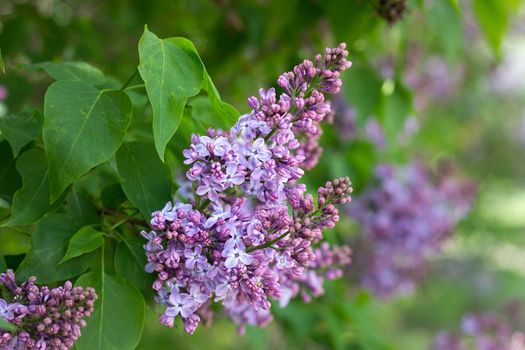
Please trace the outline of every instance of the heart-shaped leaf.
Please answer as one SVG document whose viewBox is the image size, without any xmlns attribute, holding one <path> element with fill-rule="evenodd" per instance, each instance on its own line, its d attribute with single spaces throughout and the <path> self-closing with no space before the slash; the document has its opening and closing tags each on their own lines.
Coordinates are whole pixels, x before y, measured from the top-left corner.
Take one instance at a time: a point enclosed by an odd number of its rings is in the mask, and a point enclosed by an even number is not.
<svg viewBox="0 0 525 350">
<path fill-rule="evenodd" d="M 85 287 L 91 287 L 95 288 L 98 298 L 94 306 L 94 311 L 91 317 L 87 321 L 87 326 L 82 329 L 82 334 L 75 345 L 78 350 L 112 350 L 117 349 L 122 350 L 135 349 L 141 338 L 145 314 L 145 303 L 143 297 L 135 287 L 120 279 L 106 273 L 102 270 L 85 274 L 78 278 L 75 285 Z"/>
<path fill-rule="evenodd" d="M 198 94 L 203 84 L 204 69 L 192 43 L 188 40 L 183 38 L 174 38 L 160 39 L 146 28 L 139 44 L 140 63 L 138 69 L 145 84 L 146 89 L 153 111 L 153 131 L 156 150 L 163 161 L 166 146 L 179 126 L 187 99 Z"/>
<path fill-rule="evenodd" d="M 104 237 L 102 232 L 100 232 L 89 226 L 86 226 L 82 228 L 72 236 L 69 242 L 66 254 L 64 256 L 61 260 L 59 264 L 71 259 L 94 251 L 101 246 L 104 242 Z"/>
<path fill-rule="evenodd" d="M 113 90 L 98 90 L 89 84 L 79 81 L 57 81 L 50 86 L 45 94 L 44 107 L 44 120 L 43 135 L 49 166 L 49 182 L 51 197 L 51 201 L 55 201 L 67 186 L 95 166 L 109 159 L 116 151 L 123 141 L 131 119 L 132 105 L 127 95 L 121 91 Z"/>
</svg>

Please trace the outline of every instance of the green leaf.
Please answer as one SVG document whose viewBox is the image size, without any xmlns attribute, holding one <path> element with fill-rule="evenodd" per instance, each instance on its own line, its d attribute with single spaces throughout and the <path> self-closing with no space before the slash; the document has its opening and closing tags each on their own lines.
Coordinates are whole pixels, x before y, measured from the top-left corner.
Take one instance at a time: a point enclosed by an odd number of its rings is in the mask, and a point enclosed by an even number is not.
<svg viewBox="0 0 525 350">
<path fill-rule="evenodd" d="M 109 159 L 115 152 L 123 141 L 131 119 L 132 105 L 127 95 L 121 91 L 113 90 L 98 90 L 89 84 L 78 81 L 57 81 L 50 86 L 45 94 L 44 107 L 45 120 L 43 130 L 43 137 L 49 164 L 49 182 L 52 201 L 56 200 L 67 186 L 95 166 Z"/>
<path fill-rule="evenodd" d="M 118 245 L 116 250 L 114 264 L 117 275 L 124 277 L 141 291 L 143 295 L 152 295 L 152 285 L 155 277 L 152 274 L 146 273 L 144 269 L 147 263 L 146 256 L 144 252 L 144 240 L 135 236 L 134 238 L 121 241 Z"/>
<path fill-rule="evenodd" d="M 496 56 L 501 56 L 501 44 L 507 31 L 509 23 L 509 17 L 519 8 L 520 0 L 473 0 L 473 9 L 479 24 Z"/>
<path fill-rule="evenodd" d="M 0 255 L 15 255 L 24 254 L 28 252 L 31 246 L 31 238 L 29 234 L 16 229 L 11 227 L 0 227 Z"/>
<path fill-rule="evenodd" d="M 120 183 L 114 183 L 104 187 L 102 190 L 101 197 L 102 203 L 104 208 L 110 208 L 114 209 L 119 207 L 126 199 L 126 196 L 123 191 Z"/>
<path fill-rule="evenodd" d="M 123 144 L 116 154 L 117 166 L 121 179 L 122 189 L 128 198 L 141 212 L 145 218 L 149 218 L 153 211 L 161 209 L 167 202 L 171 200 L 171 176 L 169 170 L 166 165 L 162 163 L 155 151 L 153 144 L 140 142 L 134 142 Z"/>
<path fill-rule="evenodd" d="M 357 121 L 360 125 L 364 125 L 364 121 L 371 115 L 375 113 L 381 98 L 381 89 L 383 82 L 381 78 L 374 69 L 365 65 L 354 65 L 344 76 L 343 93 L 349 103 L 356 109 L 357 115 Z"/>
<path fill-rule="evenodd" d="M 427 16 L 429 25 L 437 37 L 439 43 L 449 58 L 456 59 L 464 46 L 464 33 L 461 13 L 453 0 L 449 0 L 447 1 L 434 1 L 429 4 Z M 443 23 L 447 23 L 447 25 L 443 25 Z"/>
<path fill-rule="evenodd" d="M 87 321 L 87 326 L 82 329 L 82 335 L 75 344 L 78 350 L 130 350 L 135 349 L 141 338 L 145 315 L 145 303 L 143 297 L 137 289 L 128 283 L 102 271 L 101 273 L 87 273 L 78 278 L 75 285 L 95 288 L 98 298 L 94 306 L 94 311 L 92 315 Z"/>
<path fill-rule="evenodd" d="M 93 264 L 95 255 L 93 254 L 87 254 L 67 261 L 59 265 L 67 250 L 68 243 L 74 234 L 78 231 L 78 227 L 74 221 L 66 215 L 60 214 L 50 214 L 41 220 L 37 225 L 32 235 L 32 245 L 31 249 L 20 265 L 17 271 L 17 279 L 24 280 L 33 275 L 37 277 L 39 283 L 47 283 L 64 280 L 75 277 L 83 273 Z"/>
<path fill-rule="evenodd" d="M 235 124 L 238 119 L 240 115 L 239 111 L 231 105 L 225 102 L 223 102 L 218 91 L 212 81 L 206 70 L 204 72 L 205 75 L 203 89 L 207 92 L 209 100 L 218 115 L 215 127 L 220 127 L 226 130 L 230 128 Z"/>
<path fill-rule="evenodd" d="M 5 66 L 2 55 L 1 51 L 1 47 L 0 50 L 0 71 L 5 74 Z"/>
<path fill-rule="evenodd" d="M 68 246 L 66 253 L 59 263 L 61 264 L 68 260 L 94 251 L 101 246 L 104 242 L 104 237 L 103 233 L 96 230 L 90 226 L 83 227 L 71 237 Z"/>
<path fill-rule="evenodd" d="M 0 329 L 10 331 L 16 331 L 16 327 L 12 324 L 6 320 L 0 317 Z"/>
<path fill-rule="evenodd" d="M 104 83 L 106 79 L 101 71 L 97 68 L 85 62 L 68 61 L 61 63 L 44 62 L 33 65 L 32 67 L 44 69 L 43 70 L 55 80 L 68 80 L 81 81 L 95 85 L 99 85 Z"/>
<path fill-rule="evenodd" d="M 17 157 L 21 149 L 35 138 L 39 133 L 42 127 L 42 117 L 39 112 L 35 110 L 36 111 L 24 111 L 17 114 L 10 114 L 0 117 L 0 130 L 11 146 L 14 157 Z"/>
<path fill-rule="evenodd" d="M 404 128 L 406 119 L 412 111 L 412 101 L 410 93 L 400 82 L 396 82 L 393 93 L 384 97 L 381 123 L 385 132 L 385 135 L 390 145 L 395 146 L 397 143 L 399 135 Z"/>
<path fill-rule="evenodd" d="M 59 199 L 50 204 L 50 198 L 48 180 L 48 172 L 47 163 L 44 153 L 38 149 L 31 149 L 20 156 L 17 162 L 16 167 L 23 180 L 23 186 L 14 194 L 12 206 L 11 217 L 5 225 L 13 225 L 30 224 L 40 219 L 43 215 L 56 209 L 63 200 Z"/>
<path fill-rule="evenodd" d="M 0 271 L 3 272 L 7 269 L 7 265 L 4 257 L 0 255 Z"/>
<path fill-rule="evenodd" d="M 188 40 L 183 38 L 174 38 L 160 39 L 146 28 L 139 44 L 140 63 L 138 69 L 145 84 L 146 89 L 153 111 L 153 131 L 156 150 L 163 161 L 166 146 L 179 126 L 187 99 L 198 94 L 203 84 L 204 69 L 192 43 Z"/>
<path fill-rule="evenodd" d="M 11 202 L 13 195 L 22 185 L 22 179 L 20 175 L 17 171 L 15 165 L 16 161 L 12 154 L 11 148 L 8 142 L 4 141 L 0 143 L 0 164 L 3 164 L 0 168 L 0 197 L 7 201 Z"/>
<path fill-rule="evenodd" d="M 76 221 L 79 226 L 86 226 L 96 224 L 100 222 L 100 217 L 94 205 L 93 205 L 87 200 L 85 196 L 80 193 L 74 187 L 67 197 L 66 202 L 66 213 Z"/>
</svg>

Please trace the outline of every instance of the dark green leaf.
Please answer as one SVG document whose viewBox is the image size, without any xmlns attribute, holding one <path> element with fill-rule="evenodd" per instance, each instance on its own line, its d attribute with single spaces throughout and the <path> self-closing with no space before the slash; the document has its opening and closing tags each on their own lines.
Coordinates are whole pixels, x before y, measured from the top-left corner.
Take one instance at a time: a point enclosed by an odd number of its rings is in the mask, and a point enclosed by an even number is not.
<svg viewBox="0 0 525 350">
<path fill-rule="evenodd" d="M 35 110 L 36 111 L 24 111 L 17 114 L 10 114 L 0 117 L 0 130 L 11 146 L 14 157 L 17 157 L 21 149 L 35 138 L 39 133 L 42 127 L 42 117 L 39 112 Z"/>
<path fill-rule="evenodd" d="M 51 77 L 56 80 L 68 80 L 81 81 L 95 85 L 103 84 L 106 80 L 103 73 L 97 68 L 85 62 L 78 62 L 70 61 L 68 62 L 59 63 L 45 62 L 35 64 L 34 67 L 43 69 Z"/>
<path fill-rule="evenodd" d="M 143 246 L 144 246 L 144 240 L 140 238 L 136 237 L 135 238 L 123 240 L 118 244 L 115 256 L 115 269 L 117 274 L 125 278 L 140 290 L 144 295 L 148 295 L 152 294 L 152 285 L 154 278 L 152 274 L 147 273 L 144 271 L 147 261 Z"/>
<path fill-rule="evenodd" d="M 4 142 L 0 142 L 0 164 L 3 164 L 0 168 L 0 197 L 10 202 L 12 201 L 13 195 L 22 185 L 22 179 L 20 175 L 17 171 L 15 166 L 16 162 L 12 154 L 11 147 L 7 141 L 2 141 Z"/>
<path fill-rule="evenodd" d="M 123 144 L 116 154 L 117 166 L 121 179 L 122 188 L 130 201 L 139 209 L 145 218 L 149 218 L 153 211 L 161 209 L 167 202 L 171 200 L 171 178 L 169 170 L 166 165 L 162 163 L 155 151 L 154 144 L 137 142 Z"/>
<path fill-rule="evenodd" d="M 61 264 L 58 263 L 66 253 L 69 241 L 74 234 L 78 231 L 78 227 L 69 216 L 61 214 L 50 214 L 41 220 L 37 225 L 32 235 L 32 245 L 31 249 L 22 262 L 17 271 L 17 279 L 24 280 L 33 275 L 37 277 L 39 283 L 47 283 L 64 280 L 78 276 L 87 270 L 94 262 L 94 254 L 89 254 L 76 258 L 70 260 Z"/>
<path fill-rule="evenodd" d="M 1 47 L 0 50 L 0 71 L 5 74 L 5 66 L 2 55 L 1 51 Z"/>
<path fill-rule="evenodd" d="M 55 200 L 68 185 L 95 166 L 109 159 L 123 142 L 125 134 L 131 120 L 132 106 L 128 96 L 123 92 L 115 90 L 104 90 L 100 91 L 86 83 L 78 81 L 57 81 L 50 86 L 46 92 L 44 104 L 44 112 L 45 118 L 43 130 L 43 136 L 49 164 L 49 176 L 51 200 Z"/>
<path fill-rule="evenodd" d="M 160 39 L 146 28 L 139 44 L 140 63 L 138 68 L 145 85 L 153 111 L 153 131 L 156 150 L 163 161 L 166 146 L 179 126 L 187 99 L 198 94 L 203 84 L 203 75 L 204 69 L 192 43 L 188 40 L 183 38 L 174 38 Z"/>
<path fill-rule="evenodd" d="M 31 238 L 29 234 L 16 229 L 12 227 L 0 227 L 0 255 L 15 255 L 24 254 L 28 252 L 30 248 L 31 244 Z"/>
<path fill-rule="evenodd" d="M 66 202 L 66 210 L 67 214 L 75 220 L 79 226 L 86 226 L 96 224 L 100 222 L 100 217 L 94 205 L 89 202 L 86 197 L 73 188 L 67 197 Z"/>
<path fill-rule="evenodd" d="M 103 272 L 83 274 L 74 285 L 95 288 L 98 298 L 94 306 L 94 312 L 87 322 L 87 326 L 82 331 L 82 336 L 78 339 L 76 346 L 78 350 L 120 350 L 135 349 L 141 338 L 145 315 L 145 303 L 143 297 L 137 289 L 128 283 Z"/>
<path fill-rule="evenodd" d="M 43 215 L 56 209 L 62 202 L 60 199 L 51 204 L 49 191 L 47 162 L 43 152 L 38 149 L 31 149 L 20 156 L 17 162 L 16 167 L 23 180 L 23 187 L 16 192 L 13 198 L 11 217 L 6 224 L 13 225 L 30 224 L 40 219 Z"/>
<path fill-rule="evenodd" d="M 0 257 L 0 271 L 3 272 L 7 269 L 7 265 L 5 259 L 1 254 Z"/>
<path fill-rule="evenodd" d="M 104 242 L 104 236 L 102 232 L 100 232 L 89 226 L 83 227 L 77 232 L 71 238 L 68 245 L 67 252 L 61 260 L 59 264 L 61 264 L 68 260 L 94 251 L 101 246 Z"/>
<path fill-rule="evenodd" d="M 114 209 L 119 207 L 126 199 L 126 196 L 123 191 L 120 183 L 116 183 L 105 186 L 102 191 L 101 196 L 102 203 L 104 208 L 110 208 Z"/>
</svg>

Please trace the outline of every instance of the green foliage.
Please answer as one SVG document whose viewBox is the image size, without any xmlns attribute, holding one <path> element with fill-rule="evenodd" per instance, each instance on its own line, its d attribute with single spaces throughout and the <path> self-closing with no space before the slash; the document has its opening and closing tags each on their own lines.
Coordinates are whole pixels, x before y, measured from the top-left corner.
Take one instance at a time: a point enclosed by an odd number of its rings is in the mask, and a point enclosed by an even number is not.
<svg viewBox="0 0 525 350">
<path fill-rule="evenodd" d="M 42 69 L 55 80 L 67 80 L 80 81 L 95 85 L 102 85 L 106 80 L 103 73 L 97 68 L 85 62 L 78 62 L 70 61 L 68 62 L 58 63 L 48 62 L 44 62 L 36 64 L 32 67 Z"/>
<path fill-rule="evenodd" d="M 44 109 L 45 120 L 43 128 L 43 137 L 49 164 L 49 185 L 51 196 L 51 201 L 55 201 L 65 189 L 75 180 L 95 166 L 109 159 L 117 150 L 123 141 L 131 119 L 132 107 L 130 100 L 125 93 L 115 90 L 99 90 L 87 83 L 79 81 L 57 81 L 50 86 L 45 94 Z"/>
<path fill-rule="evenodd" d="M 16 167 L 23 180 L 23 186 L 14 194 L 10 217 L 6 224 L 11 225 L 31 224 L 40 219 L 43 215 L 56 209 L 61 205 L 61 200 L 59 199 L 51 203 L 50 197 L 48 173 L 47 162 L 43 151 L 36 149 L 31 149 L 22 154 L 17 161 Z"/>
<path fill-rule="evenodd" d="M 2 166 L 0 169 L 0 198 L 7 201 L 11 202 L 13 195 L 22 184 L 22 179 L 20 175 L 16 169 L 16 160 L 13 156 L 11 149 L 8 142 L 4 141 L 0 143 L 0 163 Z"/>
<path fill-rule="evenodd" d="M 70 238 L 66 253 L 59 263 L 60 264 L 71 259 L 94 251 L 98 248 L 103 245 L 104 241 L 104 236 L 102 232 L 96 230 L 90 226 L 84 226 Z"/>
<path fill-rule="evenodd" d="M 139 44 L 140 63 L 138 68 L 141 76 L 144 81 L 153 110 L 153 131 L 155 142 L 155 147 L 161 159 L 164 160 L 164 153 L 167 144 L 179 126 L 187 99 L 198 94 L 203 84 L 204 69 L 192 43 L 185 38 L 176 38 L 160 39 L 146 28 Z"/>
<path fill-rule="evenodd" d="M 497 56 L 501 56 L 501 44 L 508 28 L 510 16 L 516 12 L 521 4 L 519 0 L 507 0 L 503 1 L 497 0 L 473 0 L 473 8 L 479 23 L 492 49 Z"/>
<path fill-rule="evenodd" d="M 153 144 L 138 142 L 124 143 L 118 151 L 116 156 L 118 171 L 121 178 L 121 182 L 122 188 L 127 197 L 141 212 L 145 218 L 149 218 L 153 211 L 161 209 L 171 198 L 171 178 L 169 170 L 166 165 L 162 163 L 155 151 Z"/>
<path fill-rule="evenodd" d="M 118 245 L 115 253 L 114 264 L 117 275 L 124 277 L 129 282 L 139 289 L 145 296 L 151 296 L 153 292 L 151 287 L 154 280 L 153 275 L 145 272 L 143 267 L 146 266 L 147 260 L 144 251 L 144 241 L 138 237 L 134 237 L 134 238 L 121 240 Z"/>
<path fill-rule="evenodd" d="M 87 325 L 82 331 L 82 335 L 76 343 L 77 350 L 109 350 L 114 349 L 131 350 L 136 348 L 141 336 L 145 314 L 145 303 L 143 297 L 135 287 L 107 273 L 102 268 L 102 271 L 87 273 L 78 278 L 76 284 L 80 286 L 91 286 L 96 289 L 98 298 L 95 304 L 95 310 Z"/>
<path fill-rule="evenodd" d="M 5 137 L 11 146 L 13 152 L 13 156 L 16 158 L 22 148 L 35 139 L 36 136 L 40 133 L 42 126 L 42 115 L 36 110 L 34 111 L 23 111 L 17 114 L 10 114 L 0 117 L 0 131 Z"/>
<path fill-rule="evenodd" d="M 79 229 L 75 222 L 67 216 L 62 214 L 50 214 L 41 220 L 37 225 L 32 235 L 32 242 L 31 249 L 26 256 L 20 265 L 16 273 L 17 279 L 22 281 L 32 276 L 36 276 L 39 283 L 48 283 L 57 281 L 61 281 L 78 276 L 87 270 L 93 264 L 94 254 L 85 255 L 60 263 L 68 249 L 68 243 Z"/>
</svg>

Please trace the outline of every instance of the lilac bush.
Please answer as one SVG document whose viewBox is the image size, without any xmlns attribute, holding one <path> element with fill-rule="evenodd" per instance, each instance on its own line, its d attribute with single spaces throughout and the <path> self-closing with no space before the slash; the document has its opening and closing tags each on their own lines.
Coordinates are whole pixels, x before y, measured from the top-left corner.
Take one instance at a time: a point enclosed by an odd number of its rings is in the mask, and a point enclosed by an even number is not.
<svg viewBox="0 0 525 350">
<path fill-rule="evenodd" d="M 413 290 L 427 268 L 429 258 L 440 251 L 444 243 L 453 233 L 455 225 L 468 213 L 474 195 L 474 186 L 472 182 L 459 179 L 451 170 L 444 167 L 439 171 L 437 178 L 433 178 L 430 169 L 417 162 L 400 167 L 385 165 L 378 166 L 375 173 L 377 185 L 370 186 L 358 197 L 354 201 L 349 214 L 358 221 L 363 232 L 355 242 L 355 265 L 359 270 L 359 280 L 361 285 L 371 290 L 376 296 L 385 298 L 398 294 L 408 294 Z"/>
<path fill-rule="evenodd" d="M 93 306 L 97 296 L 93 288 L 72 287 L 72 283 L 68 281 L 61 287 L 51 289 L 46 286 L 38 287 L 35 283 L 37 278 L 31 277 L 20 285 L 16 283 L 12 269 L 0 275 L 0 282 L 6 292 L 5 299 L 0 298 L 0 317 L 7 321 L 16 327 L 16 331 L 0 330 L 0 349 L 4 350 L 13 349 L 40 349 L 63 350 L 71 348 L 81 333 L 81 329 L 87 325 L 85 319 L 90 317 L 93 311 Z"/>
<path fill-rule="evenodd" d="M 443 331 L 439 332 L 435 337 L 431 345 L 431 350 L 515 350 L 525 350 L 525 336 L 522 332 L 516 331 L 510 322 L 501 316 L 494 313 L 489 313 L 472 314 L 468 314 L 463 317 L 461 324 L 461 329 L 459 332 Z"/>
<path fill-rule="evenodd" d="M 305 171 L 315 165 L 321 151 L 318 142 L 321 130 L 319 124 L 331 110 L 323 94 L 337 94 L 341 86 L 340 73 L 350 67 L 345 47 L 342 43 L 338 48 L 328 49 L 313 62 L 306 60 L 289 72 L 282 74 L 277 82 L 284 92 L 278 96 L 274 88 L 259 91 L 259 97 L 250 97 L 247 102 L 253 111 L 240 117 L 236 124 L 228 131 L 209 129 L 206 135 L 192 135 L 190 148 L 184 151 L 185 163 L 192 166 L 186 174 L 191 186 L 187 203 L 175 202 L 152 214 L 151 231 L 141 233 L 149 240 L 145 247 L 148 263 L 145 271 L 157 273 L 153 287 L 158 294 L 155 300 L 165 308 L 159 322 L 171 328 L 177 318 L 181 317 L 186 332 L 193 333 L 202 319 L 209 320 L 211 316 L 211 304 L 217 302 L 223 305 L 225 312 L 239 327 L 241 333 L 247 324 L 264 326 L 272 319 L 270 299 L 276 300 L 284 307 L 292 297 L 300 294 L 306 301 L 323 293 L 323 280 L 339 277 L 341 273 L 340 266 L 350 263 L 348 247 L 331 247 L 324 241 L 318 249 L 313 246 L 323 239 L 322 231 L 335 225 L 340 218 L 335 205 L 348 203 L 351 190 L 349 178 L 336 179 L 317 190 L 317 200 L 307 192 L 306 186 L 298 183 Z"/>
</svg>

